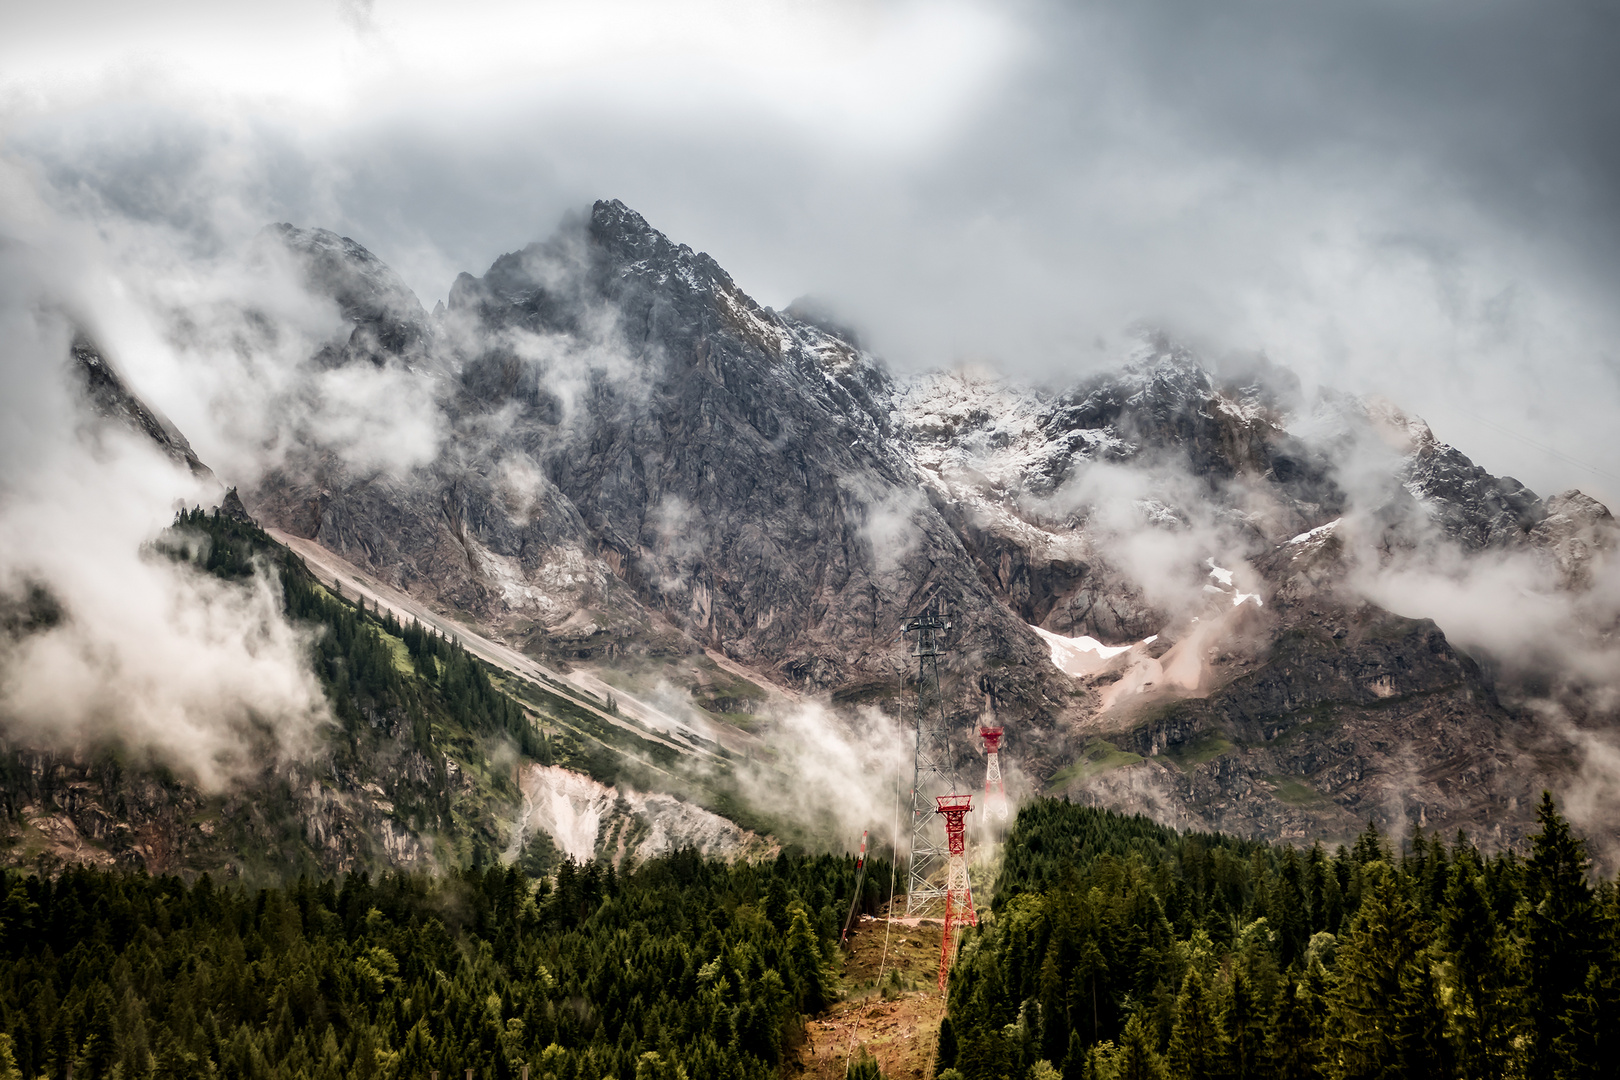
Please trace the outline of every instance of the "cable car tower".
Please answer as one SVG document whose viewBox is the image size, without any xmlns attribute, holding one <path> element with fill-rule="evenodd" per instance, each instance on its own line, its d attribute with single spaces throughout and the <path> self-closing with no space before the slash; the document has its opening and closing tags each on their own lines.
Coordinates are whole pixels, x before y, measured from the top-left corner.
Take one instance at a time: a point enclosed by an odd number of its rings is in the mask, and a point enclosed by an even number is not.
<svg viewBox="0 0 1620 1080">
<path fill-rule="evenodd" d="M 978 733 L 985 743 L 987 754 L 987 762 L 985 788 L 985 808 L 987 813 L 993 811 L 999 819 L 1005 821 L 1008 816 L 1007 800 L 999 762 L 999 745 L 1005 730 L 998 727 L 981 726 Z"/>
<path fill-rule="evenodd" d="M 947 795 L 936 798 L 936 812 L 945 819 L 949 850 L 941 952 L 939 966 L 938 985 L 942 995 L 946 988 L 949 970 L 955 954 L 957 933 L 962 926 L 977 926 L 978 922 L 972 897 L 965 852 L 966 842 L 964 817 L 971 809 L 971 795 Z"/>
<path fill-rule="evenodd" d="M 959 788 L 938 674 L 941 633 L 952 628 L 936 596 L 921 614 L 907 620 L 902 632 L 916 635 L 911 655 L 918 659 L 916 728 L 910 858 L 906 910 L 908 916 L 931 915 L 946 896 L 950 885 L 941 881 L 952 854 L 947 838 L 936 824 L 939 814 L 939 796 L 954 796 Z"/>
</svg>

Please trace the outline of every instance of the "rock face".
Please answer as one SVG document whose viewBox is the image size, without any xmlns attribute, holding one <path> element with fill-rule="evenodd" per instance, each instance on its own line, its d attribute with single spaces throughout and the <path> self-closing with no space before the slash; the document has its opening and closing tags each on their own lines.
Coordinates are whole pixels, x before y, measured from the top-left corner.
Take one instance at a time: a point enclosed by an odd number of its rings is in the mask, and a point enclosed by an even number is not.
<svg viewBox="0 0 1620 1080">
<path fill-rule="evenodd" d="M 0 858 L 11 865 L 119 865 L 141 867 L 152 873 L 207 871 L 258 880 L 315 869 L 338 873 L 381 866 L 428 868 L 439 864 L 443 853 L 434 851 L 432 838 L 419 835 L 400 823 L 387 796 L 372 775 L 337 777 L 303 769 L 268 772 L 250 785 L 218 796 L 206 796 L 170 772 L 139 762 L 121 762 L 116 754 L 52 753 L 0 744 L 0 810 L 5 811 L 5 826 L 0 829 Z M 386 782 L 431 784 L 433 777 L 423 761 L 390 761 Z"/>
<path fill-rule="evenodd" d="M 1389 403 L 1325 394 L 1308 403 L 1288 372 L 1255 357 L 1209 365 L 1167 338 L 1145 337 L 1119 369 L 1056 388 L 1023 387 L 961 370 L 896 380 L 827 316 L 799 306 L 782 313 L 756 304 L 710 257 L 665 237 L 622 203 L 602 201 L 551 239 L 498 258 L 482 277 L 460 275 L 444 310 L 429 317 L 390 272 L 351 240 L 280 226 L 265 235 L 299 260 L 348 321 L 320 362 L 390 366 L 432 383 L 447 432 L 432 461 L 404 475 L 358 473 L 318 445 L 301 446 L 245 499 L 265 522 L 317 541 L 400 589 L 467 617 L 535 656 L 613 665 L 635 655 L 710 650 L 790 689 L 894 709 L 905 691 L 904 619 L 937 596 L 954 619 L 946 694 L 961 724 L 991 717 L 1008 726 L 1007 757 L 1048 790 L 1087 791 L 1176 820 L 1275 835 L 1348 835 L 1365 816 L 1467 826 L 1510 841 L 1529 816 L 1531 788 L 1567 774 L 1570 749 L 1500 691 L 1501 665 L 1461 654 L 1432 621 L 1398 618 L 1369 601 L 1359 579 L 1444 553 L 1458 567 L 1479 556 L 1537 558 L 1564 591 L 1588 589 L 1615 544 L 1607 510 L 1576 492 L 1544 502 L 1513 479 L 1494 477 Z M 1050 659 L 1062 649 L 1097 656 L 1066 673 Z"/>
<path fill-rule="evenodd" d="M 100 418 L 122 425 L 148 438 L 176 463 L 184 465 L 195 475 L 212 476 L 211 470 L 199 460 L 186 438 L 169 421 L 158 414 L 128 388 L 124 380 L 90 339 L 81 335 L 71 345 L 72 361 L 92 410 Z"/>
<path fill-rule="evenodd" d="M 267 227 L 257 240 L 260 248 L 294 258 L 303 272 L 303 279 L 313 293 L 333 299 L 351 329 L 345 341 L 328 344 L 317 356 L 318 361 L 333 367 L 361 359 L 380 364 L 393 357 L 419 361 L 431 355 L 432 327 L 416 296 L 393 271 L 357 242 L 324 229 L 302 230 L 284 222 Z"/>
<path fill-rule="evenodd" d="M 1528 535 L 1529 542 L 1543 553 L 1555 566 L 1563 584 L 1572 591 L 1590 587 L 1595 565 L 1615 549 L 1620 532 L 1610 511 L 1596 500 L 1575 489 L 1548 499 L 1541 509 L 1543 514 Z"/>
<path fill-rule="evenodd" d="M 510 856 L 515 859 L 536 834 L 544 833 L 560 853 L 581 863 L 598 857 L 618 866 L 627 866 L 689 846 L 707 857 L 756 859 L 776 854 L 780 847 L 718 815 L 671 796 L 621 790 L 558 766 L 526 765 L 518 777 L 524 803 L 515 825 Z"/>
<path fill-rule="evenodd" d="M 315 450 L 255 490 L 249 505 L 269 523 L 318 541 L 397 584 L 478 616 L 541 655 L 609 659 L 621 650 L 716 648 L 793 688 L 893 696 L 907 666 L 900 624 L 936 594 L 954 615 L 963 648 L 959 701 L 1008 708 L 1013 716 L 1056 718 L 1067 697 L 1028 626 L 992 595 L 951 525 L 920 489 L 892 411 L 893 383 L 873 359 L 826 330 L 756 305 L 710 257 L 669 241 L 621 203 L 598 203 L 588 222 L 498 260 L 481 279 L 462 274 L 452 289 L 442 331 L 455 377 L 442 396 L 452 433 L 437 461 L 405 478 L 346 475 Z"/>
</svg>

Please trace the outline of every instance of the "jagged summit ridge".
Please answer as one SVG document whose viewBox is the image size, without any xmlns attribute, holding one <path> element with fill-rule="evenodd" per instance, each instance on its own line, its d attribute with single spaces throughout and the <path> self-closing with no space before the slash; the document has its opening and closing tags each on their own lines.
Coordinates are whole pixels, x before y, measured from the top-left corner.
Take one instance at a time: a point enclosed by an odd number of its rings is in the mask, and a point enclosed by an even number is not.
<svg viewBox="0 0 1620 1080">
<path fill-rule="evenodd" d="M 795 685 L 836 688 L 853 678 L 894 685 L 897 625 L 921 595 L 946 587 L 988 632 L 989 647 L 1025 660 L 1041 656 L 1031 632 L 984 593 L 951 530 L 916 490 L 914 475 L 893 437 L 892 382 L 875 359 L 809 323 L 758 306 L 708 257 L 670 241 L 621 204 L 603 202 L 585 223 L 497 259 L 483 278 L 459 277 L 445 318 L 457 375 L 444 404 L 457 423 L 444 460 L 392 491 L 369 478 L 340 476 L 317 461 L 311 477 L 279 477 L 258 494 L 268 506 L 287 506 L 289 489 L 318 500 L 318 516 L 303 515 L 300 530 L 402 583 L 433 588 L 456 549 L 472 571 L 452 573 L 456 603 L 495 620 L 524 619 L 534 648 L 592 655 L 641 640 L 661 621 Z M 592 586 L 559 590 L 541 571 L 554 540 L 566 534 Z M 1039 667 L 1019 674 L 1026 710 L 1040 709 Z M 526 507 L 523 521 L 507 524 L 514 501 Z M 560 618 L 569 609 L 592 611 L 590 618 Z M 486 436 L 499 414 L 502 436 Z"/>
<path fill-rule="evenodd" d="M 118 423 L 148 438 L 168 457 L 200 477 L 212 477 L 213 473 L 199 458 L 184 435 L 165 417 L 158 413 L 130 389 L 124 379 L 92 340 L 81 331 L 70 345 L 70 354 L 90 406 L 101 418 Z"/>
</svg>

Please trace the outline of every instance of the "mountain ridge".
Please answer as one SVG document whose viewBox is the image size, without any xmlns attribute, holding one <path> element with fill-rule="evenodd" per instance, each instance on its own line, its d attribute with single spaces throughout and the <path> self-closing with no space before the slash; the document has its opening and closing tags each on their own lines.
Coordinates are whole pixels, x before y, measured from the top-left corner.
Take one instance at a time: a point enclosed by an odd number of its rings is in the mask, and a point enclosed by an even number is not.
<svg viewBox="0 0 1620 1080">
<path fill-rule="evenodd" d="M 1495 478 L 1392 404 L 1324 392 L 1307 402 L 1288 371 L 1258 357 L 1212 366 L 1164 335 L 1143 336 L 1120 368 L 1044 391 L 968 370 L 896 377 L 825 314 L 756 304 L 711 257 L 667 238 L 625 205 L 607 200 L 548 239 L 497 258 L 482 277 L 460 274 L 444 307 L 430 316 L 376 256 L 337 234 L 280 224 L 260 235 L 304 263 L 303 281 L 343 315 L 343 328 L 309 360 L 316 368 L 370 365 L 427 387 L 442 419 L 442 438 L 425 463 L 394 471 L 352 461 L 311 437 L 242 492 L 257 519 L 521 653 L 593 681 L 663 694 L 701 724 L 737 725 L 771 745 L 785 701 L 821 700 L 856 727 L 904 708 L 910 692 L 902 620 L 937 597 L 955 622 L 945 688 L 955 725 L 1003 725 L 1013 786 L 1105 801 L 1164 821 L 1288 839 L 1349 838 L 1367 818 L 1476 829 L 1487 843 L 1511 845 L 1526 834 L 1535 789 L 1581 782 L 1579 739 L 1535 710 L 1533 679 L 1498 655 L 1477 662 L 1430 619 L 1399 616 L 1379 603 L 1402 573 L 1440 573 L 1433 560 L 1519 559 L 1545 577 L 1549 598 L 1583 612 L 1585 644 L 1602 651 L 1614 630 L 1592 584 L 1606 573 L 1617 530 L 1605 507 L 1576 491 L 1543 500 L 1511 478 Z M 1614 725 L 1600 697 L 1567 672 L 1540 695 L 1595 732 Z M 979 757 L 971 737 L 956 744 L 957 764 L 971 771 Z"/>
<path fill-rule="evenodd" d="M 1363 503 L 1382 531 L 1373 546 L 1398 553 L 1453 542 L 1466 552 L 1549 548 L 1534 531 L 1547 514 L 1543 501 L 1511 478 L 1495 478 L 1388 403 L 1324 395 L 1310 405 L 1305 426 L 1330 435 L 1301 438 L 1297 379 L 1266 363 L 1222 377 L 1168 338 L 1148 336 L 1120 371 L 1049 393 L 1018 392 L 999 380 L 948 388 L 949 373 L 898 380 L 848 340 L 754 303 L 711 258 L 668 239 L 623 204 L 602 202 L 570 233 L 497 259 L 484 278 L 461 275 L 444 319 L 475 318 L 483 335 L 462 359 L 463 386 L 477 386 L 484 407 L 519 405 L 542 420 L 525 438 L 540 451 L 544 479 L 576 509 L 599 558 L 632 594 L 691 643 L 719 650 L 794 688 L 895 708 L 904 700 L 903 652 L 893 635 L 901 616 L 936 590 L 968 621 L 958 630 L 953 709 L 1010 725 L 1009 750 L 1043 780 L 1086 755 L 1106 690 L 1057 675 L 1027 625 L 1112 646 L 1132 645 L 1194 615 L 1144 591 L 1141 567 L 1123 566 L 1107 535 L 1144 536 L 1136 525 L 1090 528 L 1099 511 L 1072 499 L 1076 474 L 1100 464 L 1169 476 L 1180 492 L 1130 492 L 1142 528 L 1206 532 L 1229 556 L 1258 559 Z M 610 339 L 629 360 L 610 390 L 592 383 L 573 402 L 544 405 L 539 388 L 564 365 L 523 335 L 569 340 L 575 361 Z M 1336 455 L 1374 450 L 1383 455 L 1371 491 L 1347 491 L 1335 466 Z M 1476 751 L 1499 744 L 1504 723 L 1535 744 L 1544 735 L 1481 705 Z M 1456 682 L 1468 700 L 1492 698 L 1487 678 L 1462 657 Z M 1415 816 L 1461 812 L 1454 799 L 1417 784 Z M 1347 625 L 1393 626 L 1360 600 L 1331 615 Z M 865 497 L 802 500 L 797 490 L 819 484 Z M 1519 815 L 1526 793 L 1516 784 L 1489 813 Z M 1387 755 L 1366 753 L 1357 769 L 1390 777 Z M 835 553 L 814 519 L 843 516 Z M 773 474 L 786 457 L 802 469 L 792 487 Z M 1389 791 L 1350 800 L 1383 813 Z M 839 647 L 828 650 L 821 620 L 832 620 Z M 1153 749 L 1129 729 L 1103 733 Z M 1289 592 L 1287 578 L 1265 581 L 1263 591 Z M 782 559 L 798 560 L 808 576 L 780 570 Z M 1181 689 L 1208 694 L 1208 675 Z M 738 510 L 763 499 L 767 514 Z M 908 578 L 906 559 L 929 568 Z M 1513 772 L 1493 757 L 1492 776 Z M 550 647 L 537 632 L 524 647 Z M 872 597 L 851 596 L 852 579 Z"/>
</svg>

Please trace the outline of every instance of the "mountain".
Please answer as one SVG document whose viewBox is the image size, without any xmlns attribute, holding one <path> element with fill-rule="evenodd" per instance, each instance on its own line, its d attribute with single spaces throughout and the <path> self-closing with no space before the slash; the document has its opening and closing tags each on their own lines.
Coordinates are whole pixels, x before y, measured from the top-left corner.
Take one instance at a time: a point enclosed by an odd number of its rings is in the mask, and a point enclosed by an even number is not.
<svg viewBox="0 0 1620 1080">
<path fill-rule="evenodd" d="M 827 314 L 801 304 L 780 313 L 753 301 L 711 257 L 669 239 L 620 202 L 604 201 L 545 241 L 499 257 L 480 278 L 463 273 L 431 316 L 390 269 L 350 238 L 278 224 L 260 235 L 264 258 L 290 261 L 308 290 L 339 311 L 344 327 L 309 358 L 311 371 L 373 370 L 433 402 L 439 436 L 404 468 L 386 468 L 306 430 L 242 494 L 265 539 L 330 589 L 358 589 L 385 637 L 415 618 L 462 643 L 536 728 L 573 739 L 572 765 L 596 779 L 524 769 L 486 800 L 497 818 L 595 852 L 611 836 L 645 836 L 670 808 L 647 800 L 660 788 L 778 835 L 793 811 L 760 795 L 801 768 L 788 717 L 816 707 L 834 714 L 813 736 L 850 776 L 910 757 L 903 733 L 859 742 L 912 712 L 907 618 L 937 600 L 952 620 L 943 672 L 957 763 L 970 780 L 983 765 L 972 726 L 1001 724 L 1012 784 L 1252 837 L 1350 839 L 1370 817 L 1389 827 L 1467 828 L 1488 846 L 1522 840 L 1539 790 L 1591 783 L 1581 748 L 1616 727 L 1606 696 L 1617 615 L 1604 597 L 1617 531 L 1608 510 L 1578 491 L 1543 500 L 1512 479 L 1493 476 L 1389 402 L 1304 391 L 1292 373 L 1260 356 L 1205 359 L 1164 336 L 1144 335 L 1117 368 L 1038 388 L 967 370 L 897 377 Z M 1514 653 L 1441 602 L 1462 589 L 1508 610 L 1525 596 L 1558 618 L 1557 639 Z M 1601 845 L 1615 840 L 1611 822 L 1583 822 Z M 740 833 L 723 842 L 736 852 L 768 841 Z M 726 831 L 708 818 L 683 836 Z"/>
<path fill-rule="evenodd" d="M 466 611 L 535 655 L 578 661 L 716 650 L 795 691 L 894 701 L 901 694 L 906 652 L 899 626 L 933 594 L 943 597 L 973 649 L 969 696 L 1024 717 L 1057 718 L 1067 695 L 1035 634 L 986 588 L 957 534 L 922 493 L 892 414 L 893 382 L 872 358 L 826 330 L 756 305 L 709 257 L 672 243 L 619 203 L 602 203 L 578 229 L 497 260 L 483 278 L 458 278 L 441 326 L 455 377 L 442 395 L 452 430 L 434 463 L 402 479 L 357 474 L 315 451 L 259 484 L 248 502 L 270 523 L 325 546 L 393 585 Z"/>
</svg>

